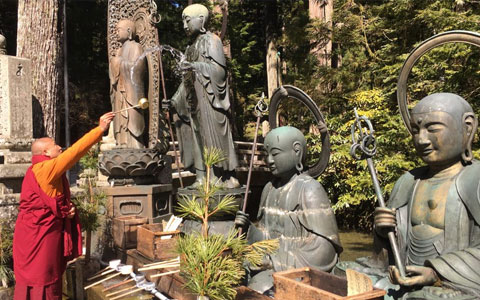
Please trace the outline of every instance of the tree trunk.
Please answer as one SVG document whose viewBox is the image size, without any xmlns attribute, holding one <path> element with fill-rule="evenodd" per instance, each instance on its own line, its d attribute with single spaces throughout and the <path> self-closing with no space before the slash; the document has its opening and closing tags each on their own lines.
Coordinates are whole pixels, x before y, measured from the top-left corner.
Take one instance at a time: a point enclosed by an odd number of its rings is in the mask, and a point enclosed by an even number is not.
<svg viewBox="0 0 480 300">
<path fill-rule="evenodd" d="M 321 20 L 326 23 L 329 23 L 330 27 L 332 25 L 333 7 L 333 0 L 309 0 L 309 15 L 311 20 L 317 19 Z M 330 36 L 330 40 L 326 43 L 324 47 L 317 47 L 312 49 L 312 53 L 316 55 L 318 60 L 322 66 L 331 66 L 332 41 Z"/>
<path fill-rule="evenodd" d="M 281 85 L 281 80 L 279 72 L 280 62 L 280 58 L 278 55 L 278 51 L 276 43 L 277 21 L 277 1 L 276 0 L 272 1 L 266 1 L 266 11 L 265 15 L 266 25 L 266 66 L 268 89 L 268 97 L 271 97 L 274 90 Z"/>
<path fill-rule="evenodd" d="M 63 64 L 62 45 L 63 37 L 62 10 L 63 0 L 43 0 L 39 1 L 27 0 L 19 0 L 18 9 L 17 56 L 30 59 L 32 68 L 32 81 L 33 119 L 34 137 L 48 136 L 58 141 L 58 110 L 60 95 L 62 88 Z"/>
</svg>

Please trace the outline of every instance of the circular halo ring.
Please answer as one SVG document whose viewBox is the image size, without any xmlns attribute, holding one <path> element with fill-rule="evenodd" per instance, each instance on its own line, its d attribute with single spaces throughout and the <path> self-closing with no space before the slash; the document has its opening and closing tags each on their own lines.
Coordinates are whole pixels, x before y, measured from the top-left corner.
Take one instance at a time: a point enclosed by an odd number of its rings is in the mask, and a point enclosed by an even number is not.
<svg viewBox="0 0 480 300">
<path fill-rule="evenodd" d="M 315 102 L 302 90 L 294 86 L 288 85 L 283 85 L 273 91 L 268 110 L 269 112 L 269 124 L 271 129 L 275 129 L 278 125 L 278 112 L 281 101 L 287 98 L 291 98 L 304 104 L 311 112 L 314 116 L 317 125 L 327 128 L 324 118 Z M 321 141 L 322 147 L 319 160 L 313 165 L 307 167 L 306 173 L 315 178 L 321 175 L 328 165 L 331 150 L 330 139 L 328 130 L 321 133 Z"/>
<path fill-rule="evenodd" d="M 410 114 L 408 109 L 407 96 L 407 85 L 408 77 L 416 61 L 430 50 L 438 46 L 448 43 L 460 42 L 480 47 L 480 34 L 475 32 L 469 31 L 456 30 L 445 32 L 435 35 L 424 41 L 411 52 L 404 63 L 401 70 L 397 84 L 397 99 L 400 111 L 403 121 L 409 132 L 411 135 Z"/>
</svg>

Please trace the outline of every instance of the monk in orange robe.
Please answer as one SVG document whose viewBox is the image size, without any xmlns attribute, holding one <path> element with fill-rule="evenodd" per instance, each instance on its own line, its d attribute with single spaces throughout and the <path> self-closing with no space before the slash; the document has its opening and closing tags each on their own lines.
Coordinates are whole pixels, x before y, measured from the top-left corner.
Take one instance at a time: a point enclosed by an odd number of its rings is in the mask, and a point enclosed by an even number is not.
<svg viewBox="0 0 480 300">
<path fill-rule="evenodd" d="M 89 132 L 64 152 L 51 138 L 42 138 L 35 140 L 32 144 L 32 165 L 27 171 L 22 184 L 18 217 L 16 223 L 13 241 L 13 248 L 14 270 L 16 281 L 14 300 L 62 300 L 62 275 L 65 270 L 67 261 L 82 255 L 81 227 L 73 205 L 70 200 L 69 183 L 64 173 L 80 160 L 93 145 L 99 142 L 104 132 L 108 130 L 110 123 L 115 115 L 111 112 L 100 117 L 99 126 Z"/>
</svg>

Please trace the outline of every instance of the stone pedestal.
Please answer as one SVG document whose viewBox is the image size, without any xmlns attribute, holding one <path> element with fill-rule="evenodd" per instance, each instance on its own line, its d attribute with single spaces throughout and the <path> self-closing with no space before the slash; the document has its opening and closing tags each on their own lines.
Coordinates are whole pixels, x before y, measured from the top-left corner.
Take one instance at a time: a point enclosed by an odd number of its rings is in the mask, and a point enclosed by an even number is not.
<svg viewBox="0 0 480 300">
<path fill-rule="evenodd" d="M 31 157 L 30 149 L 33 135 L 32 122 L 32 102 L 31 83 L 30 60 L 11 56 L 0 55 L 0 194 L 16 193 L 20 192 L 22 181 L 26 171 L 30 165 Z"/>
<path fill-rule="evenodd" d="M 108 197 L 108 213 L 110 217 L 127 216 L 133 216 L 148 217 L 149 223 L 153 223 L 159 217 L 172 213 L 172 184 L 154 184 L 152 185 L 118 186 L 112 187 L 104 187 L 103 189 L 106 193 Z"/>
</svg>

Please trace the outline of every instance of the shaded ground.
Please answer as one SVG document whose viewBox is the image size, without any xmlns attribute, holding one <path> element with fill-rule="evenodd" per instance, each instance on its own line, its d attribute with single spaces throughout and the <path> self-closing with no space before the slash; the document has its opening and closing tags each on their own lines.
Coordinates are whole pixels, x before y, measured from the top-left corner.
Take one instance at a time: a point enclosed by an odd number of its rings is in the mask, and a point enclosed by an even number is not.
<svg viewBox="0 0 480 300">
<path fill-rule="evenodd" d="M 370 256 L 373 248 L 373 234 L 362 233 L 353 231 L 340 231 L 340 240 L 343 246 L 344 250 L 340 256 L 340 261 L 352 261 L 359 257 Z"/>
</svg>

